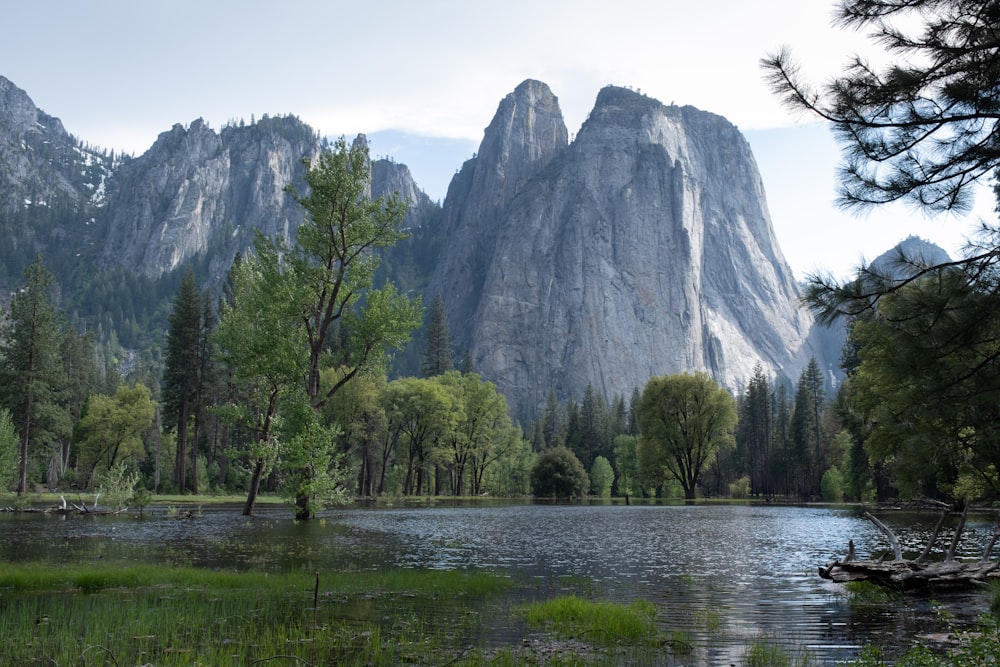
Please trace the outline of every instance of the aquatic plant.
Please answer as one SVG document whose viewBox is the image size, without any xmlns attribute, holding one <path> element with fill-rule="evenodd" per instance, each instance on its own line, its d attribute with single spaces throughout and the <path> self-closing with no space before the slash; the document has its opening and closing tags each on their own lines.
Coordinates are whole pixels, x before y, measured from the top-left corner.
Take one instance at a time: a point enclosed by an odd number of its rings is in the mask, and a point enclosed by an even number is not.
<svg viewBox="0 0 1000 667">
<path fill-rule="evenodd" d="M 802 652 L 795 649 L 791 649 L 776 642 L 766 639 L 759 639 L 752 642 L 746 649 L 743 655 L 743 667 L 808 667 L 813 664 L 812 656 L 806 652 Z"/>
<path fill-rule="evenodd" d="M 612 602 L 585 600 L 574 595 L 569 595 L 529 604 L 524 611 L 527 625 L 544 628 L 565 636 L 583 637 L 600 645 L 655 643 L 659 640 L 659 633 L 655 624 L 656 607 L 647 600 L 636 600 L 626 605 Z"/>
</svg>

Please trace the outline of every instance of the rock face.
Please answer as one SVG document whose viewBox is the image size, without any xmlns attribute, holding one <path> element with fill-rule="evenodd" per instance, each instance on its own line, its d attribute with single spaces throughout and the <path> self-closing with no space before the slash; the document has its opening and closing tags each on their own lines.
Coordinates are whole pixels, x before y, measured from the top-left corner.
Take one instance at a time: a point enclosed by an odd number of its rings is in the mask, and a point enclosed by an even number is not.
<svg viewBox="0 0 1000 667">
<path fill-rule="evenodd" d="M 740 392 L 758 363 L 775 378 L 794 380 L 813 355 L 826 367 L 836 367 L 839 341 L 818 329 L 798 303 L 798 291 L 770 225 L 763 187 L 747 142 L 726 119 L 689 107 L 669 106 L 616 86 L 603 89 L 579 135 L 570 144 L 557 99 L 544 83 L 528 80 L 502 100 L 477 152 L 454 177 L 442 208 L 420 191 L 406 166 L 382 159 L 372 164 L 374 196 L 396 192 L 411 205 L 406 222 L 414 237 L 386 256 L 387 274 L 407 281 L 403 289 L 443 295 L 458 356 L 469 352 L 476 370 L 500 388 L 518 417 L 531 418 L 553 390 L 559 399 L 579 398 L 588 384 L 605 397 L 628 396 L 655 374 L 704 370 L 734 392 Z M 39 111 L 22 90 L 0 77 L 0 260 L 0 282 L 16 280 L 13 258 L 24 264 L 38 251 L 62 269 L 67 285 L 101 271 L 138 272 L 154 280 L 194 264 L 216 285 L 223 280 L 236 253 L 247 250 L 256 228 L 269 236 L 291 237 L 303 213 L 284 187 L 302 183 L 303 159 L 317 155 L 323 144 L 313 130 L 294 117 L 268 118 L 215 131 L 200 120 L 165 131 L 142 157 L 124 158 L 93 151 L 66 133 L 58 119 Z"/>
<path fill-rule="evenodd" d="M 89 195 L 84 186 L 85 181 L 78 172 L 87 160 L 87 155 L 66 132 L 59 120 L 38 109 L 26 93 L 4 77 L 0 77 L 0 209 L 11 211 L 30 205 L 62 198 L 85 200 Z"/>
<path fill-rule="evenodd" d="M 310 128 L 293 117 L 264 119 L 249 126 L 225 128 L 218 134 L 198 119 L 185 128 L 179 124 L 161 134 L 148 152 L 122 166 L 111 180 L 108 190 L 109 223 L 102 259 L 102 266 L 132 266 L 147 276 L 160 276 L 205 253 L 212 253 L 210 274 L 216 280 L 225 275 L 236 252 L 248 248 L 255 228 L 270 236 L 287 236 L 303 217 L 292 197 L 283 190 L 288 184 L 300 180 L 304 172 L 303 159 L 314 157 L 319 151 L 319 141 Z"/>
<path fill-rule="evenodd" d="M 544 84 L 528 81 L 503 101 L 485 134 L 480 152 L 454 179 L 445 202 L 446 246 L 430 289 L 443 294 L 457 348 L 469 350 L 476 370 L 497 384 L 519 415 L 534 414 L 551 388 L 562 398 L 577 396 L 589 383 L 603 396 L 628 395 L 656 374 L 704 370 L 733 391 L 740 392 L 758 362 L 775 377 L 795 379 L 813 354 L 825 361 L 808 340 L 813 321 L 798 305 L 798 288 L 777 244 L 769 219 L 762 183 L 747 142 L 726 119 L 689 107 L 670 107 L 623 88 L 605 88 L 575 141 L 569 146 L 556 100 Z"/>
</svg>

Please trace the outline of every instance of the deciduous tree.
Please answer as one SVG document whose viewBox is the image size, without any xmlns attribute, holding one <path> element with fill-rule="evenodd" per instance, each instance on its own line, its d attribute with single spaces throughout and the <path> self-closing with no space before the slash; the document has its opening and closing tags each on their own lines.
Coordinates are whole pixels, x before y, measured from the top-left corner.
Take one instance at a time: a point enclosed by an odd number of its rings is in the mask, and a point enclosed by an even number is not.
<svg viewBox="0 0 1000 667">
<path fill-rule="evenodd" d="M 79 441 L 79 466 L 88 486 L 95 474 L 104 472 L 121 462 L 139 463 L 144 454 L 142 435 L 153 423 L 154 405 L 149 388 L 139 382 L 132 386 L 120 385 L 113 396 L 98 394 L 91 395 L 78 425 Z"/>
<path fill-rule="evenodd" d="M 272 245 L 258 237 L 255 251 L 241 260 L 231 271 L 230 298 L 223 306 L 215 338 L 224 361 L 231 370 L 234 402 L 220 410 L 223 418 L 251 435 L 242 452 L 249 462 L 251 474 L 243 515 L 253 514 L 261 482 L 278 461 L 281 442 L 278 427 L 279 407 L 282 396 L 296 390 L 304 393 L 302 382 L 307 366 L 308 345 L 295 303 L 290 297 L 296 289 L 291 276 L 282 271 L 280 257 Z"/>
<path fill-rule="evenodd" d="M 681 484 L 686 498 L 693 499 L 702 474 L 722 447 L 728 446 L 732 441 L 737 418 L 735 401 L 729 393 L 703 372 L 655 377 L 649 380 L 642 394 L 638 410 L 640 437 L 638 456 L 640 474 L 655 486 L 671 477 Z"/>
<path fill-rule="evenodd" d="M 314 410 L 319 410 L 341 387 L 366 368 L 383 363 L 387 349 L 403 346 L 420 322 L 420 303 L 397 293 L 391 283 L 373 290 L 373 276 L 378 264 L 378 251 L 394 244 L 406 235 L 400 230 L 407 206 L 396 196 L 370 198 L 370 168 L 367 144 L 360 139 L 349 147 L 341 137 L 330 150 L 325 150 L 310 165 L 305 177 L 306 192 L 292 191 L 305 213 L 305 221 L 297 228 L 295 243 L 282 252 L 286 271 L 292 275 L 295 291 L 289 295 L 304 328 L 308 354 L 305 382 L 306 392 Z M 330 387 L 321 386 L 321 373 L 338 325 L 346 327 L 346 341 L 339 353 L 340 362 L 349 370 Z M 298 474 L 303 477 L 302 488 L 310 488 L 309 477 L 318 473 L 313 463 L 305 461 Z M 297 499 L 297 517 L 312 517 L 307 497 Z"/>
<path fill-rule="evenodd" d="M 573 452 L 564 446 L 558 446 L 539 454 L 531 473 L 531 486 L 533 494 L 538 497 L 573 498 L 580 498 L 588 494 L 590 483 L 589 477 L 582 464 Z"/>
</svg>

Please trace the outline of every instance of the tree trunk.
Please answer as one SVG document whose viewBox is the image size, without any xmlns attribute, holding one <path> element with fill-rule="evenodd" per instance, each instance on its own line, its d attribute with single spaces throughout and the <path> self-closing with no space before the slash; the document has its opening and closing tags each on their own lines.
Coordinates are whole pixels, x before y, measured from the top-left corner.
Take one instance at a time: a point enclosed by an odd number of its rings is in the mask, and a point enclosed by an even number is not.
<svg viewBox="0 0 1000 667">
<path fill-rule="evenodd" d="M 264 460 L 259 458 L 256 462 L 254 468 L 250 482 L 247 499 L 243 511 L 243 516 L 252 516 L 255 504 L 258 494 L 265 466 Z"/>
<path fill-rule="evenodd" d="M 312 480 L 314 476 L 314 472 L 312 463 L 308 463 L 300 472 L 301 477 L 300 482 L 300 489 L 297 493 L 295 498 L 296 512 L 295 516 L 296 520 L 309 520 L 313 518 L 313 514 L 310 505 L 311 498 L 308 490 L 309 484 Z"/>
<path fill-rule="evenodd" d="M 989 563 L 989 550 L 984 551 L 984 557 L 976 562 L 960 562 L 954 559 L 954 552 L 963 529 L 968 510 L 967 505 L 945 560 L 941 562 L 924 562 L 919 559 L 913 560 L 903 559 L 897 538 L 889 528 L 869 514 L 864 514 L 890 539 L 897 558 L 890 562 L 866 560 L 854 560 L 852 541 L 849 547 L 849 555 L 845 561 L 837 561 L 819 569 L 819 576 L 840 583 L 861 580 L 869 580 L 878 583 L 909 588 L 953 586 L 967 586 L 975 583 L 1000 579 L 1000 562 Z M 1000 537 L 1000 524 L 994 534 L 994 541 Z M 923 553 L 928 553 L 930 549 L 926 548 Z M 936 538 L 932 535 L 931 542 Z"/>
<path fill-rule="evenodd" d="M 188 413 L 187 400 L 182 400 L 180 408 L 176 433 L 177 433 L 177 450 L 175 460 L 175 482 L 178 493 L 184 494 L 186 486 L 187 441 L 188 437 L 187 429 Z"/>
</svg>

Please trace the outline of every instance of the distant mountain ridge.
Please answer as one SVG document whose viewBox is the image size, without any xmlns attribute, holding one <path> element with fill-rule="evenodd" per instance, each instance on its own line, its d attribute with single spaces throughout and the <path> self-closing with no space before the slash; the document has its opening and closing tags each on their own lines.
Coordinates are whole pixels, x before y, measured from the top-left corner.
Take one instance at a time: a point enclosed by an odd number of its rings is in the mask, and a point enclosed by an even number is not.
<svg viewBox="0 0 1000 667">
<path fill-rule="evenodd" d="M 561 398 L 579 397 L 588 383 L 608 398 L 640 388 L 651 375 L 702 369 L 738 393 L 758 362 L 776 378 L 794 380 L 812 356 L 834 370 L 840 349 L 798 304 L 798 288 L 773 234 L 761 182 L 749 146 L 737 129 L 721 117 L 689 107 L 669 106 L 629 90 L 610 86 L 601 91 L 586 123 L 571 143 L 556 98 L 543 82 L 528 80 L 501 101 L 478 150 L 455 174 L 443 204 L 434 203 L 418 188 L 406 166 L 385 158 L 372 162 L 373 194 L 397 192 L 411 205 L 406 224 L 413 237 L 385 256 L 383 273 L 430 299 L 442 294 L 458 358 L 468 351 L 478 372 L 499 386 L 518 415 L 531 415 L 551 389 Z M 0 177 L 6 196 L 0 226 L 11 236 L 2 250 L 30 261 L 33 251 L 70 258 L 66 240 L 73 239 L 73 259 L 60 268 L 67 290 L 88 290 L 92 276 L 106 271 L 161 282 L 192 266 L 206 284 L 219 284 L 236 253 L 246 251 L 255 228 L 269 235 L 290 235 L 302 215 L 283 187 L 302 181 L 303 159 L 316 155 L 324 141 L 296 117 L 270 118 L 213 130 L 200 120 L 170 128 L 140 157 L 122 158 L 85 147 L 6 79 L 0 81 Z M 45 197 L 67 203 L 44 231 L 43 217 Z M 114 311 L 124 313 L 153 304 L 130 303 Z M 43 156 L 33 142 L 59 149 Z M 90 181 L 73 180 L 89 164 Z"/>
</svg>

